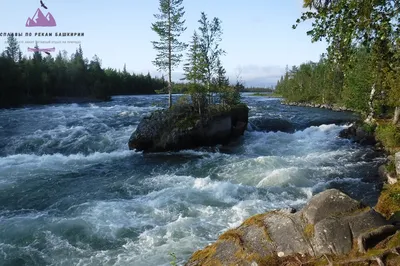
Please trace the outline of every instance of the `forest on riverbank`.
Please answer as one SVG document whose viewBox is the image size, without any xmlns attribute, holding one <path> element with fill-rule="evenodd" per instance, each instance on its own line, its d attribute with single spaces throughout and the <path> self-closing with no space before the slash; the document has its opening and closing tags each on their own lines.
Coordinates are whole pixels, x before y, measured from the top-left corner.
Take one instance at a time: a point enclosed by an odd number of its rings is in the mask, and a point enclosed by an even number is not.
<svg viewBox="0 0 400 266">
<path fill-rule="evenodd" d="M 74 98 L 86 98 L 102 100 L 108 100 L 111 95 L 150 94 L 154 94 L 156 90 L 161 90 L 166 86 L 163 78 L 151 77 L 149 73 L 148 75 L 129 73 L 124 66 L 123 71 L 102 67 L 100 58 L 95 56 L 91 61 L 84 57 L 82 48 L 80 46 L 75 52 L 68 56 L 67 52 L 60 52 L 54 57 L 51 55 L 44 55 L 38 51 L 33 52 L 31 57 L 23 56 L 16 37 L 9 35 L 7 48 L 0 55 L 0 106 L 1 107 L 13 107 L 25 104 L 40 104 L 53 102 L 55 98 L 71 97 Z"/>
<path fill-rule="evenodd" d="M 365 120 L 356 127 L 358 132 L 362 132 L 373 135 L 384 148 L 388 155 L 388 161 L 384 168 L 387 175 L 395 180 L 396 184 L 385 187 L 379 200 L 378 209 L 384 207 L 386 213 L 391 215 L 400 209 L 400 193 L 398 180 L 400 173 L 400 34 L 400 2 L 391 0 L 304 0 L 304 7 L 309 9 L 301 15 L 293 26 L 294 30 L 300 22 L 309 20 L 313 22 L 311 30 L 307 32 L 313 42 L 326 40 L 328 44 L 327 53 L 320 56 L 319 62 L 307 62 L 300 65 L 286 68 L 286 72 L 277 83 L 276 91 L 284 97 L 287 102 L 300 105 L 309 104 L 332 106 L 342 106 L 359 112 Z"/>
<path fill-rule="evenodd" d="M 399 123 L 400 110 L 400 2 L 387 0 L 383 1 L 369 0 L 356 1 L 352 0 L 327 0 L 323 1 L 305 0 L 304 7 L 309 9 L 299 18 L 293 28 L 303 21 L 309 20 L 313 21 L 311 30 L 307 32 L 313 42 L 326 40 L 328 44 L 327 53 L 322 55 L 318 62 L 307 62 L 300 65 L 286 68 L 286 72 L 277 83 L 276 91 L 283 96 L 290 102 L 325 104 L 337 104 L 360 112 L 371 119 L 393 117 L 393 124 Z"/>
</svg>

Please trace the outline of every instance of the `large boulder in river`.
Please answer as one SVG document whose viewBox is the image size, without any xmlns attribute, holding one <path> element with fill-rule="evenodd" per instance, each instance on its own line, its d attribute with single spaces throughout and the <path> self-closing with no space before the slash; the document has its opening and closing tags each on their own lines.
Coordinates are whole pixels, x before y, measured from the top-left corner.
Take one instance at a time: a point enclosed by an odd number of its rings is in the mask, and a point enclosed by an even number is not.
<svg viewBox="0 0 400 266">
<path fill-rule="evenodd" d="M 193 254 L 187 263 L 187 266 L 210 265 L 300 265 L 299 261 L 304 258 L 317 260 L 327 255 L 337 258 L 349 254 L 364 256 L 368 250 L 375 247 L 378 243 L 395 235 L 400 239 L 395 226 L 391 224 L 380 214 L 336 189 L 330 189 L 315 195 L 301 211 L 297 212 L 279 210 L 257 215 L 250 218 L 237 228 L 229 230 L 220 236 L 216 242 Z M 297 264 L 287 264 L 286 261 L 296 258 Z M 383 252 L 382 245 L 379 250 Z"/>
<path fill-rule="evenodd" d="M 148 152 L 154 152 L 177 151 L 187 149 L 191 149 L 204 146 L 214 146 L 220 144 L 227 144 L 234 139 L 243 135 L 248 123 L 248 113 L 249 109 L 245 104 L 241 104 L 230 107 L 226 106 L 217 106 L 209 107 L 206 112 L 201 117 L 191 105 L 185 104 L 175 105 L 172 109 L 154 111 L 150 116 L 143 118 L 129 140 L 129 149 L 134 150 Z"/>
<path fill-rule="evenodd" d="M 344 138 L 350 139 L 351 140 L 362 145 L 375 145 L 377 142 L 374 135 L 374 130 L 366 130 L 371 126 L 369 126 L 365 124 L 353 124 L 348 128 L 344 129 L 339 133 L 339 137 Z"/>
</svg>

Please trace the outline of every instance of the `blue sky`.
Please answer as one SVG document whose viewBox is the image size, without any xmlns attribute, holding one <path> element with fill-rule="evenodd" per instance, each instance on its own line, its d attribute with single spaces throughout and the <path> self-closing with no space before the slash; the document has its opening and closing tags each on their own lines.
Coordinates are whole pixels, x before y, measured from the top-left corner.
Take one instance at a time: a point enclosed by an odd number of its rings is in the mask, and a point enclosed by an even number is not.
<svg viewBox="0 0 400 266">
<path fill-rule="evenodd" d="M 325 52 L 326 44 L 322 42 L 318 43 L 311 43 L 310 37 L 306 35 L 306 31 L 310 29 L 310 23 L 306 23 L 293 30 L 291 26 L 302 13 L 302 0 L 281 0 L 277 1 L 267 0 L 184 0 L 187 31 L 182 36 L 182 41 L 189 41 L 194 30 L 198 28 L 198 20 L 203 10 L 210 18 L 217 17 L 221 19 L 224 32 L 221 46 L 228 53 L 222 59 L 224 65 L 231 80 L 235 81 L 238 73 L 248 86 L 266 86 L 274 83 L 284 71 L 286 65 L 293 66 L 309 60 L 314 61 L 318 60 L 321 53 Z M 156 54 L 150 41 L 157 40 L 157 35 L 149 29 L 154 20 L 153 14 L 158 12 L 159 0 L 43 0 L 49 10 L 42 9 L 45 16 L 49 12 L 53 15 L 57 23 L 57 27 L 25 27 L 25 23 L 28 17 L 32 17 L 39 6 L 39 0 L 18 0 L 8 1 L 2 0 L 1 6 L 2 14 L 0 18 L 0 32 L 41 32 L 45 33 L 66 32 L 83 32 L 85 37 L 64 37 L 60 40 L 75 41 L 80 41 L 84 52 L 84 56 L 90 59 L 96 54 L 102 59 L 102 66 L 122 69 L 125 63 L 128 71 L 145 73 L 149 72 L 153 75 L 161 75 L 151 63 Z M 61 39 L 54 37 L 19 37 L 21 49 L 28 55 L 27 48 L 34 45 L 25 43 L 27 41 L 55 41 Z M 56 51 L 65 49 L 70 54 L 76 50 L 78 44 L 41 44 L 41 48 L 55 47 Z M 174 79 L 181 77 L 182 68 L 180 67 L 174 70 Z M 0 50 L 4 50 L 6 37 L 0 37 Z"/>
</svg>

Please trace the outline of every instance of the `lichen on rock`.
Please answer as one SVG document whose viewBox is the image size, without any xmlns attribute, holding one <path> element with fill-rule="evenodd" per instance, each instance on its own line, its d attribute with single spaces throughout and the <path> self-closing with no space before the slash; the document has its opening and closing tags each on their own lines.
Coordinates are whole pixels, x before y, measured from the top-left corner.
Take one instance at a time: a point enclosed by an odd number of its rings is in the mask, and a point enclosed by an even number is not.
<svg viewBox="0 0 400 266">
<path fill-rule="evenodd" d="M 379 243 L 392 243 L 390 249 L 396 242 L 395 238 L 397 228 L 390 224 L 381 214 L 335 189 L 329 189 L 314 196 L 300 212 L 293 213 L 285 211 L 273 211 L 251 217 L 245 221 L 237 228 L 229 230 L 214 243 L 208 246 L 204 250 L 195 252 L 186 265 L 194 266 L 200 265 L 282 265 L 289 261 L 296 262 L 288 265 L 298 265 L 305 260 L 324 261 L 327 255 L 340 259 L 347 259 L 355 254 L 369 258 L 367 253 L 372 252 Z M 377 253 L 381 252 L 381 247 Z"/>
</svg>

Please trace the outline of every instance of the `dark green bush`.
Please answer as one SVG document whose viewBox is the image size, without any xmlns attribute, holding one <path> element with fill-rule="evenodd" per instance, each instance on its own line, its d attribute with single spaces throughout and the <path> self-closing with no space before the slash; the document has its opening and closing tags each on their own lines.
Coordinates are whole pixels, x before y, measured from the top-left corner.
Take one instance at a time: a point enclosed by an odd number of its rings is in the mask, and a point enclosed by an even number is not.
<svg viewBox="0 0 400 266">
<path fill-rule="evenodd" d="M 397 126 L 390 124 L 386 124 L 388 125 L 381 125 L 376 128 L 376 136 L 378 140 L 382 142 L 385 147 L 390 148 L 394 148 L 400 146 L 400 130 Z"/>
</svg>

